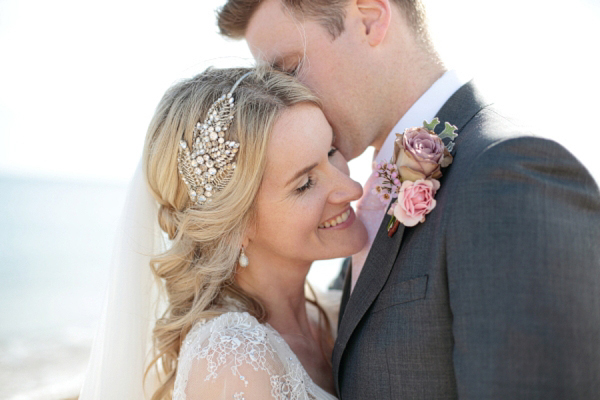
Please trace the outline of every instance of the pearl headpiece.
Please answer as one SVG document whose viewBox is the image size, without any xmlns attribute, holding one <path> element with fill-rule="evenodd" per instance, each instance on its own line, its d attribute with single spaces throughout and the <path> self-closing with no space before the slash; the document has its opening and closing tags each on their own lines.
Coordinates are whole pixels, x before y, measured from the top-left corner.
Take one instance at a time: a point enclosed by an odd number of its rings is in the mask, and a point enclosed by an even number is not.
<svg viewBox="0 0 600 400">
<path fill-rule="evenodd" d="M 248 72 L 239 79 L 227 94 L 220 97 L 211 107 L 206 118 L 202 123 L 198 122 L 194 130 L 191 151 L 186 141 L 181 139 L 178 157 L 178 168 L 180 176 L 187 187 L 190 198 L 194 204 L 201 205 L 210 201 L 214 193 L 222 190 L 230 180 L 236 167 L 235 157 L 239 149 L 239 143 L 232 141 L 225 141 L 225 133 L 231 125 L 233 118 L 233 111 L 234 103 L 233 92 L 242 80 L 252 72 Z"/>
</svg>

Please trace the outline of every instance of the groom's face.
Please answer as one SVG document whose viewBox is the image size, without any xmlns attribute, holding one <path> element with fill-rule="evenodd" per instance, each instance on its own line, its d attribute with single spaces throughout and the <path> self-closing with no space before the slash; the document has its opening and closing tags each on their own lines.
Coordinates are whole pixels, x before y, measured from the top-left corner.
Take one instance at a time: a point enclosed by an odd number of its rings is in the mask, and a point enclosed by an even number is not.
<svg viewBox="0 0 600 400">
<path fill-rule="evenodd" d="M 295 74 L 299 80 L 312 89 L 322 99 L 324 112 L 336 135 L 336 145 L 347 159 L 356 158 L 372 143 L 375 134 L 371 128 L 373 111 L 369 107 L 373 102 L 369 100 L 375 95 L 372 82 L 375 77 L 368 73 L 364 63 L 369 54 L 363 38 L 355 32 L 360 32 L 360 27 L 348 26 L 348 19 L 343 33 L 334 39 L 322 25 L 314 21 L 300 21 L 282 8 L 279 0 L 267 0 L 260 5 L 250 20 L 245 37 L 252 53 L 256 59 L 266 61 L 285 71 Z"/>
</svg>

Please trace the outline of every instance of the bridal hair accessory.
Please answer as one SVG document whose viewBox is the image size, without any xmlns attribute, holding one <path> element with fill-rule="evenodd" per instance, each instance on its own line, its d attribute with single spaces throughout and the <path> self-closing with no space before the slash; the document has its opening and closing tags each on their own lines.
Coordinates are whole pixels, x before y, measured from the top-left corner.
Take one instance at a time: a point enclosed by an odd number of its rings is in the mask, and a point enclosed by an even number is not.
<svg viewBox="0 0 600 400">
<path fill-rule="evenodd" d="M 244 268 L 246 268 L 249 264 L 249 260 L 244 251 L 244 249 L 242 245 L 240 256 L 239 259 L 239 265 Z"/>
<path fill-rule="evenodd" d="M 232 141 L 225 141 L 225 133 L 231 125 L 233 118 L 234 99 L 233 93 L 242 80 L 252 73 L 250 71 L 237 80 L 231 89 L 226 95 L 222 95 L 210 108 L 204 121 L 197 123 L 193 134 L 191 151 L 186 141 L 181 139 L 178 157 L 178 168 L 180 176 L 187 187 L 190 199 L 199 206 L 211 201 L 214 193 L 222 190 L 230 180 L 236 167 L 235 158 L 239 148 L 239 143 Z"/>
<path fill-rule="evenodd" d="M 401 223 L 409 228 L 425 221 L 425 216 L 431 212 L 436 206 L 435 195 L 441 185 L 438 179 L 442 177 L 441 169 L 449 166 L 453 161 L 453 157 L 450 152 L 454 149 L 454 139 L 458 136 L 455 132 L 457 127 L 446 122 L 445 128 L 439 135 L 434 132 L 435 127 L 441 122 L 436 118 L 430 123 L 424 122 L 423 127 L 415 127 L 406 129 L 403 134 L 397 134 L 394 146 L 394 153 L 390 162 L 385 162 L 378 164 L 375 171 L 378 181 L 373 191 L 385 205 L 393 199 L 398 198 L 388 209 L 388 214 L 392 216 L 387 228 L 389 237 L 393 236 Z M 443 141 L 445 137 L 449 139 L 445 145 Z"/>
</svg>

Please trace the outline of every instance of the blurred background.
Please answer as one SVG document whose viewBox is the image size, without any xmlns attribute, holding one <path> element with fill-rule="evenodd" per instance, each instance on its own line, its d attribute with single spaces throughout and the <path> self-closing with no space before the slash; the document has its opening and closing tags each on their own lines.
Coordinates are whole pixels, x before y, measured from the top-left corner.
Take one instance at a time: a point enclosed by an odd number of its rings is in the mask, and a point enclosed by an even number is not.
<svg viewBox="0 0 600 400">
<path fill-rule="evenodd" d="M 139 160 L 147 124 L 163 92 L 177 80 L 194 75 L 209 66 L 253 65 L 246 43 L 225 40 L 218 36 L 213 13 L 223 0 L 178 0 L 164 1 L 108 0 L 94 2 L 82 0 L 0 0 L 0 400 L 64 399 L 78 395 L 107 284 L 113 237 L 124 198 L 126 186 Z M 597 146 L 600 81 L 598 74 L 600 27 L 600 5 L 597 0 L 505 0 L 501 2 L 426 0 L 432 35 L 447 64 L 465 75 L 475 77 L 490 97 L 539 133 L 564 143 L 588 168 L 598 181 L 600 174 Z M 339 270 L 339 260 L 315 263 L 308 278 L 323 290 Z M 364 183 L 368 175 L 372 150 L 350 163 L 353 178 Z"/>
</svg>

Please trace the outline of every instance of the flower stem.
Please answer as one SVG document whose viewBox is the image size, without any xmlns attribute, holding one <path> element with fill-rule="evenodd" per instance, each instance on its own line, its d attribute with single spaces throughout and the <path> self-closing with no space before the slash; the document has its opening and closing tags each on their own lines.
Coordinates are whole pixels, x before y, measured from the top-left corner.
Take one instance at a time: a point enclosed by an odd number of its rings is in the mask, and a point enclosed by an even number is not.
<svg viewBox="0 0 600 400">
<path fill-rule="evenodd" d="M 400 223 L 399 221 L 395 220 L 393 226 L 388 231 L 388 235 L 390 238 L 395 234 L 399 227 Z"/>
</svg>

